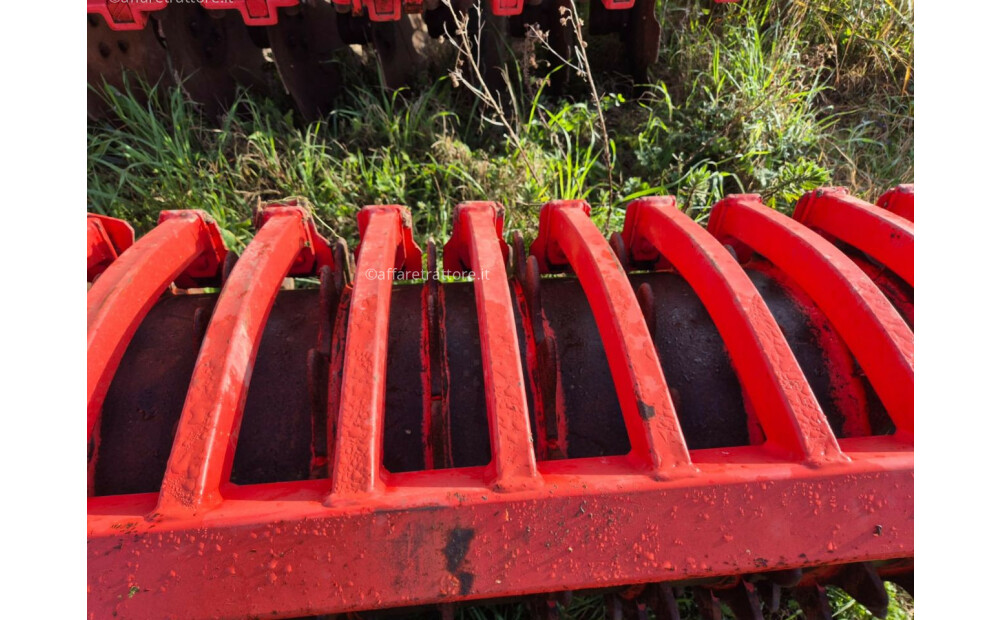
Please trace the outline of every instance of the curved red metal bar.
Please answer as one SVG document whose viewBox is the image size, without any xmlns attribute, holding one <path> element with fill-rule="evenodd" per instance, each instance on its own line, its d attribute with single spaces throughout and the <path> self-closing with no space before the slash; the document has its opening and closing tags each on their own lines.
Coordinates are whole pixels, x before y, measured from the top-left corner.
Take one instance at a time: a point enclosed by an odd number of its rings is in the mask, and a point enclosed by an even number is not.
<svg viewBox="0 0 1000 620">
<path fill-rule="evenodd" d="M 682 431 L 650 333 L 635 295 L 623 269 L 610 246 L 590 219 L 590 207 L 585 201 L 550 201 L 543 206 L 540 215 L 539 236 L 531 246 L 531 254 L 537 257 L 541 266 L 569 264 L 579 279 L 590 305 L 602 339 L 631 444 L 630 457 L 662 478 L 690 475 L 694 470 Z"/>
<path fill-rule="evenodd" d="M 661 254 L 692 287 L 710 314 L 725 344 L 748 401 L 764 429 L 769 445 L 812 464 L 843 462 L 845 458 L 813 392 L 778 325 L 756 288 L 735 259 L 714 237 L 677 209 L 674 197 L 656 197 L 637 200 L 628 205 L 623 235 L 634 256 L 650 260 Z"/>
<path fill-rule="evenodd" d="M 225 249 L 215 223 L 201 211 L 168 211 L 161 213 L 159 225 L 128 249 L 104 271 L 88 292 L 87 339 L 88 372 L 87 413 L 87 441 L 91 439 L 105 396 L 122 357 L 134 333 L 152 306 L 169 285 L 192 265 L 213 263 L 217 268 L 224 256 Z"/>
<path fill-rule="evenodd" d="M 401 206 L 366 206 L 358 216 L 361 239 L 356 268 L 356 277 L 349 310 L 334 455 L 332 463 L 332 492 L 328 499 L 329 504 L 384 489 L 382 466 L 385 387 L 391 290 L 395 272 L 400 269 L 411 271 L 419 269 L 420 259 L 419 250 L 413 251 L 408 209 Z"/>
<path fill-rule="evenodd" d="M 877 206 L 881 207 L 911 222 L 914 222 L 914 184 L 903 184 L 887 192 L 880 197 L 877 202 Z"/>
<path fill-rule="evenodd" d="M 757 195 L 729 196 L 714 206 L 709 221 L 709 231 L 724 242 L 734 239 L 745 244 L 772 262 L 809 295 L 827 316 L 859 362 L 899 431 L 913 433 L 914 385 L 913 333 L 875 284 L 845 255 L 829 242 L 803 225 L 765 206 Z"/>
<path fill-rule="evenodd" d="M 200 349 L 162 484 L 156 512 L 165 516 L 184 516 L 213 508 L 221 502 L 220 486 L 229 479 L 238 433 L 256 354 L 266 322 L 281 283 L 310 238 L 304 209 L 281 207 L 265 215 L 263 226 L 243 253 L 222 289 Z"/>
<path fill-rule="evenodd" d="M 447 271 L 471 270 L 474 278 L 487 410 L 493 455 L 488 475 L 497 490 L 520 490 L 541 484 L 535 461 L 526 391 L 514 318 L 514 308 L 507 279 L 505 256 L 507 248 L 502 238 L 503 210 L 496 202 L 466 202 L 456 208 L 453 236 L 444 249 L 444 266 Z"/>
<path fill-rule="evenodd" d="M 914 282 L 914 230 L 913 223 L 885 209 L 881 209 L 849 195 L 845 188 L 826 188 L 805 194 L 797 203 L 793 218 L 811 228 L 831 236 L 860 250 L 884 265 L 912 286 Z"/>
</svg>

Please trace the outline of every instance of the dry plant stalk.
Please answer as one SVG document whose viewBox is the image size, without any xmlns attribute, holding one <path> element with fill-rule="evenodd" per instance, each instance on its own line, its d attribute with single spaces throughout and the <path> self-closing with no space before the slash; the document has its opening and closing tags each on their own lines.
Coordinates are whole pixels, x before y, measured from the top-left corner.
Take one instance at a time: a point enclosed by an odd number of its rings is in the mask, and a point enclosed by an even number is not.
<svg viewBox="0 0 1000 620">
<path fill-rule="evenodd" d="M 526 154 L 519 134 L 520 124 L 516 109 L 513 105 L 513 124 L 508 117 L 502 102 L 488 85 L 480 69 L 480 59 L 473 49 L 473 42 L 469 32 L 469 16 L 467 12 L 461 14 L 455 10 L 451 0 L 441 0 L 448 8 L 456 22 L 456 39 L 445 29 L 445 36 L 449 42 L 459 53 L 455 68 L 449 73 L 454 85 L 465 87 L 495 115 L 506 131 L 508 139 L 512 141 L 528 172 L 536 184 L 541 185 Z M 513 89 L 507 68 L 500 70 L 513 102 Z M 480 19 L 480 27 L 476 37 L 477 48 L 482 49 L 483 34 L 482 30 L 484 21 Z M 469 66 L 475 84 L 467 78 L 462 69 L 465 65 Z M 481 0 L 475 0 L 478 11 L 482 12 Z"/>
<path fill-rule="evenodd" d="M 573 50 L 576 62 L 566 59 L 548 43 L 547 34 L 540 31 L 536 23 L 529 26 L 530 35 L 539 41 L 556 57 L 565 65 L 586 80 L 598 117 L 598 126 L 602 142 L 601 152 L 607 172 L 607 215 L 604 227 L 604 236 L 609 234 L 614 191 L 610 142 L 600 98 L 593 75 L 586 50 L 587 45 L 584 39 L 582 28 L 583 23 L 578 14 L 575 2 L 569 1 L 567 6 L 559 6 L 562 25 L 570 24 L 576 41 Z"/>
</svg>

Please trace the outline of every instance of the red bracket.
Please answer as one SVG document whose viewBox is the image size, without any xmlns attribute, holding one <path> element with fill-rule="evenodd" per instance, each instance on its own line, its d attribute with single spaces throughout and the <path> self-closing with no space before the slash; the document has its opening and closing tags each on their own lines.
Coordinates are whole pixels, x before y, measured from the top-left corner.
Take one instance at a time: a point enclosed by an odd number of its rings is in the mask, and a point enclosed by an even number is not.
<svg viewBox="0 0 1000 620">
<path fill-rule="evenodd" d="M 404 271 L 402 279 L 420 278 L 422 271 L 422 254 L 419 248 L 414 242 L 412 232 L 412 218 L 408 208 L 398 205 L 390 205 L 386 206 L 367 206 L 358 213 L 357 218 L 360 236 L 363 241 L 368 229 L 369 223 L 374 215 L 386 209 L 399 212 L 399 228 L 400 242 L 396 249 L 396 255 L 391 268 Z M 355 251 L 356 262 L 360 261 L 361 245 Z"/>
<path fill-rule="evenodd" d="M 493 14 L 497 16 L 511 16 L 521 14 L 523 10 L 523 0 L 491 0 L 491 6 Z M 634 0 L 630 1 L 634 4 Z"/>
<path fill-rule="evenodd" d="M 373 22 L 378 22 L 397 21 L 401 19 L 402 11 L 402 0 L 364 0 L 364 4 L 367 10 L 368 18 Z"/>
<path fill-rule="evenodd" d="M 914 184 L 902 184 L 882 195 L 877 202 L 877 206 L 881 207 L 911 222 L 914 222 Z"/>
<path fill-rule="evenodd" d="M 621 10 L 634 8 L 635 0 L 601 0 L 607 10 Z"/>
<path fill-rule="evenodd" d="M 110 28 L 117 31 L 132 30 L 141 30 L 147 25 L 149 13 L 164 9 L 168 4 L 170 0 L 87 0 L 87 12 L 102 15 Z"/>
<path fill-rule="evenodd" d="M 459 204 L 456 208 L 453 218 L 453 229 L 451 238 L 447 241 L 443 249 L 443 268 L 449 272 L 460 272 L 472 270 L 471 250 L 472 236 L 470 229 L 470 219 L 461 214 L 482 213 L 490 213 L 492 218 L 492 227 L 495 231 L 496 240 L 499 245 L 502 258 L 502 265 L 506 265 L 509 259 L 509 247 L 503 239 L 503 231 L 505 210 L 499 203 L 486 201 L 471 201 Z"/>
<path fill-rule="evenodd" d="M 305 228 L 304 238 L 305 242 L 289 271 L 288 276 L 308 276 L 317 274 L 322 266 L 327 266 L 334 269 L 334 259 L 331 247 L 325 238 L 320 235 L 308 210 L 298 205 L 296 201 L 290 201 L 286 203 L 268 205 L 255 214 L 254 225 L 259 231 L 270 220 L 275 217 L 281 217 L 295 213 L 299 215 Z"/>
<path fill-rule="evenodd" d="M 278 8 L 296 6 L 300 4 L 300 0 L 200 0 L 200 4 L 206 9 L 215 10 L 235 9 L 239 11 L 245 23 L 250 26 L 262 26 L 275 25 L 278 20 Z"/>
<path fill-rule="evenodd" d="M 225 244 L 221 236 L 221 231 L 211 218 L 203 212 L 191 210 L 171 210 L 161 212 L 158 220 L 158 224 L 177 219 L 188 220 L 199 217 L 206 218 L 211 224 L 204 229 L 206 248 L 199 256 L 195 258 L 175 280 L 176 285 L 181 288 L 189 288 L 215 284 L 221 270 L 227 251 Z"/>
<path fill-rule="evenodd" d="M 134 229 L 125 221 L 110 217 L 88 213 L 87 218 L 87 272 L 88 282 L 91 282 L 111 264 L 117 257 L 134 243 L 135 236 Z"/>
<path fill-rule="evenodd" d="M 398 21 L 402 17 L 404 0 L 330 0 L 335 5 L 341 7 L 347 7 L 354 16 L 359 17 L 367 13 L 368 20 L 376 22 Z M 422 2 L 406 0 L 406 13 L 418 12 L 422 11 Z"/>
</svg>

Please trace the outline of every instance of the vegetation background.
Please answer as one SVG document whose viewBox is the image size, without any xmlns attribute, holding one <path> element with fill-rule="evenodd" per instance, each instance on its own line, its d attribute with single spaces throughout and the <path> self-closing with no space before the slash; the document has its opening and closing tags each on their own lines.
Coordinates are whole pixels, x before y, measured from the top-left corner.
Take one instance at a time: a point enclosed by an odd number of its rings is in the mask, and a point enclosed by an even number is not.
<svg viewBox="0 0 1000 620">
<path fill-rule="evenodd" d="M 242 95 L 228 113 L 208 119 L 179 89 L 134 83 L 135 89 L 155 92 L 147 104 L 133 92 L 105 91 L 113 110 L 111 119 L 88 122 L 88 210 L 127 219 L 143 234 L 164 209 L 205 209 L 219 222 L 230 247 L 240 249 L 252 235 L 252 213 L 263 202 L 296 197 L 310 205 L 328 233 L 356 241 L 355 213 L 365 204 L 398 203 L 411 207 L 418 241 L 448 239 L 452 206 L 464 200 L 495 199 L 507 206 L 507 229 L 533 237 L 539 208 L 548 199 L 587 199 L 596 219 L 607 230 L 620 230 L 627 202 L 643 195 L 672 194 L 687 213 L 700 221 L 726 192 L 758 192 L 769 205 L 788 213 L 799 195 L 822 185 L 842 185 L 869 201 L 896 184 L 913 181 L 913 0 L 746 0 L 728 5 L 702 0 L 661 0 L 657 9 L 663 29 L 660 54 L 647 87 L 638 90 L 600 62 L 615 63 L 613 42 L 594 40 L 587 45 L 594 74 L 572 77 L 564 97 L 554 98 L 530 51 L 520 50 L 522 76 L 503 118 L 448 75 L 449 66 L 434 66 L 422 86 L 394 92 L 382 89 L 371 65 L 344 67 L 353 77 L 340 105 L 322 122 L 304 124 L 280 92 L 268 97 Z M 479 620 L 525 616 L 523 605 L 460 609 L 460 616 Z M 601 597 L 579 597 L 561 613 L 576 620 L 603 616 Z M 830 589 L 836 618 L 872 617 L 843 593 Z M 890 618 L 912 618 L 912 598 L 894 588 Z M 608 131 L 603 131 L 592 91 L 597 93 Z M 778 617 L 801 617 L 793 602 Z M 682 599 L 685 614 L 695 614 L 690 599 Z"/>
</svg>

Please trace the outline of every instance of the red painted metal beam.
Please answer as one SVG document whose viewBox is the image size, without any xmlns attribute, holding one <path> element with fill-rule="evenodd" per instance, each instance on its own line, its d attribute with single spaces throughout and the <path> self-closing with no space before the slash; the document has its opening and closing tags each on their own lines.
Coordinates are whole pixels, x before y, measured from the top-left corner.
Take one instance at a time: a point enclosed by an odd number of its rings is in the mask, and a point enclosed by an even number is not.
<svg viewBox="0 0 1000 620">
<path fill-rule="evenodd" d="M 420 266 L 420 253 L 413 244 L 408 209 L 397 205 L 365 207 L 358 216 L 361 239 L 357 260 L 356 277 L 349 310 L 339 408 L 336 423 L 335 449 L 332 464 L 332 491 L 327 501 L 332 505 L 353 501 L 384 489 L 383 444 L 385 377 L 387 362 L 389 314 L 392 282 L 398 270 L 417 272 Z"/>
<path fill-rule="evenodd" d="M 590 206 L 583 201 L 553 201 L 543 205 L 540 215 L 539 235 L 530 249 L 544 271 L 553 266 L 569 264 L 579 279 L 590 305 L 601 336 L 624 417 L 631 446 L 630 455 L 639 466 L 649 469 L 657 477 L 691 476 L 694 470 L 653 342 L 636 297 L 622 267 L 611 248 L 590 219 Z"/>
<path fill-rule="evenodd" d="M 797 202 L 793 218 L 811 228 L 857 248 L 884 265 L 912 286 L 914 282 L 914 228 L 912 222 L 889 211 L 850 196 L 845 188 L 824 188 L 806 194 Z"/>
<path fill-rule="evenodd" d="M 709 233 L 678 210 L 673 197 L 637 199 L 628 205 L 623 233 L 624 241 L 638 260 L 650 260 L 662 255 L 690 284 L 710 314 L 727 348 L 734 368 L 746 393 L 747 403 L 763 426 L 768 444 L 783 453 L 816 465 L 844 460 L 832 430 L 777 323 L 756 288 L 731 254 Z"/>
<path fill-rule="evenodd" d="M 911 222 L 915 222 L 914 203 L 914 184 L 903 184 L 887 192 L 880 197 L 877 202 L 877 206 L 881 207 Z"/>
<path fill-rule="evenodd" d="M 292 207 L 264 209 L 260 230 L 240 258 L 222 289 L 201 347 L 178 426 L 155 512 L 162 516 L 175 518 L 209 510 L 222 502 L 220 487 L 229 480 L 244 405 L 257 351 L 267 318 L 282 282 L 312 238 L 307 222 L 309 216 L 303 209 Z"/>
<path fill-rule="evenodd" d="M 482 353 L 486 404 L 493 456 L 487 476 L 496 489 L 509 491 L 540 486 L 541 482 L 536 467 L 526 392 L 514 316 L 514 309 L 506 272 L 507 247 L 502 237 L 503 209 L 499 204 L 487 202 L 469 202 L 458 205 L 455 212 L 453 236 L 444 247 L 444 267 L 449 272 L 472 271 L 477 305 L 477 314 Z"/>
<path fill-rule="evenodd" d="M 115 218 L 87 213 L 87 271 L 88 282 L 91 282 L 111 264 L 120 254 L 133 245 L 135 238 L 134 228 L 125 221 Z"/>
<path fill-rule="evenodd" d="M 848 562 L 913 557 L 913 449 L 892 438 L 879 437 L 843 441 L 851 462 L 820 468 L 777 462 L 759 447 L 698 451 L 699 477 L 654 481 L 622 457 L 539 462 L 545 486 L 532 491 L 502 494 L 482 485 L 483 468 L 388 475 L 385 492 L 365 504 L 324 506 L 329 482 L 320 480 L 232 488 L 222 506 L 201 517 L 162 523 L 145 519 L 156 500 L 155 495 L 91 498 L 88 510 L 88 606 L 91 617 L 166 618 L 213 617 L 289 617 L 652 582 L 715 577 Z"/>
<path fill-rule="evenodd" d="M 106 394 L 125 349 L 144 317 L 169 284 L 188 270 L 217 270 L 226 254 L 217 225 L 201 211 L 166 211 L 161 213 L 159 225 L 127 250 L 101 275 L 88 292 L 87 339 L 88 370 L 87 421 L 87 440 L 90 441 Z"/>
<path fill-rule="evenodd" d="M 743 243 L 772 262 L 809 295 L 829 319 L 848 346 L 869 378 L 899 432 L 911 434 L 913 430 L 914 388 L 913 333 L 875 284 L 845 255 L 828 241 L 799 223 L 765 206 L 756 195 L 730 196 L 716 204 L 711 213 L 708 230 L 724 242 Z"/>
</svg>

